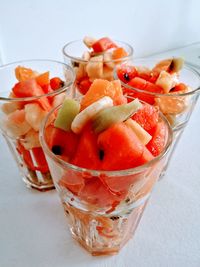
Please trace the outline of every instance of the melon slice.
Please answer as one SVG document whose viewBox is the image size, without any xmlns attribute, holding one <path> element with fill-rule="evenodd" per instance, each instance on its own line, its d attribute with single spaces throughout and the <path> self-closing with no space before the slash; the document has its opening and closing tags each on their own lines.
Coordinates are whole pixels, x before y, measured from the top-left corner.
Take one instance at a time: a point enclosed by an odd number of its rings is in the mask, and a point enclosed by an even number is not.
<svg viewBox="0 0 200 267">
<path fill-rule="evenodd" d="M 54 126 L 61 129 L 65 131 L 71 131 L 71 126 L 72 122 L 76 116 L 79 112 L 80 108 L 80 106 L 78 102 L 72 99 L 66 99 L 63 103 L 61 107 L 58 112 L 56 119 L 54 123 Z"/>
<path fill-rule="evenodd" d="M 106 80 L 102 79 L 96 79 L 92 84 L 87 92 L 84 96 L 81 101 L 81 110 L 85 109 L 88 106 L 92 104 L 92 103 L 105 96 L 108 96 L 113 99 L 113 100 L 114 105 L 118 105 L 121 104 L 126 103 L 126 100 L 123 94 L 120 82 L 119 80 L 110 82 Z"/>
</svg>

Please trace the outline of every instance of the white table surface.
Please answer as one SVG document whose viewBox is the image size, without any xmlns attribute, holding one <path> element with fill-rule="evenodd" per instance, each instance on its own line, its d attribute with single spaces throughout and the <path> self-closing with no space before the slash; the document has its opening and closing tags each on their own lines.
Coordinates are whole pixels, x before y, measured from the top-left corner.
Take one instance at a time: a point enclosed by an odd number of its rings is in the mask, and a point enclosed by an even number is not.
<svg viewBox="0 0 200 267">
<path fill-rule="evenodd" d="M 200 267 L 200 139 L 200 115 L 199 102 L 195 110 L 176 150 L 165 178 L 157 184 L 134 237 L 121 251 L 118 255 L 109 257 L 92 257 L 72 239 L 68 230 L 65 216 L 58 197 L 55 191 L 40 193 L 26 188 L 22 182 L 15 164 L 2 137 L 0 137 L 0 267 L 7 267 L 47 267 L 73 267 L 77 266 L 86 267 L 107 267 L 111 266 L 120 267 L 161 267 Z M 177 52 L 173 50 L 173 56 Z"/>
</svg>

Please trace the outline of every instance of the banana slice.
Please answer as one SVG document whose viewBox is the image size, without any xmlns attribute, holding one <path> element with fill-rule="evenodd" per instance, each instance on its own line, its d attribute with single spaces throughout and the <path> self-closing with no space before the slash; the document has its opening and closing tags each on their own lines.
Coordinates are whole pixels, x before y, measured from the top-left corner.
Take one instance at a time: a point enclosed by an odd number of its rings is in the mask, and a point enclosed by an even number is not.
<svg viewBox="0 0 200 267">
<path fill-rule="evenodd" d="M 93 103 L 89 106 L 83 110 L 76 116 L 72 122 L 71 127 L 72 131 L 77 134 L 81 132 L 82 129 L 89 120 L 91 119 L 99 112 L 103 109 L 114 106 L 113 105 L 113 101 L 110 97 L 106 96 Z"/>
<path fill-rule="evenodd" d="M 85 36 L 83 40 L 84 44 L 89 48 L 91 48 L 93 44 L 98 40 L 92 37 L 86 36 Z"/>
<path fill-rule="evenodd" d="M 137 136 L 144 145 L 148 144 L 149 142 L 152 138 L 152 136 L 137 123 L 137 122 L 130 118 L 126 121 L 125 122 L 126 125 L 134 131 Z"/>
</svg>

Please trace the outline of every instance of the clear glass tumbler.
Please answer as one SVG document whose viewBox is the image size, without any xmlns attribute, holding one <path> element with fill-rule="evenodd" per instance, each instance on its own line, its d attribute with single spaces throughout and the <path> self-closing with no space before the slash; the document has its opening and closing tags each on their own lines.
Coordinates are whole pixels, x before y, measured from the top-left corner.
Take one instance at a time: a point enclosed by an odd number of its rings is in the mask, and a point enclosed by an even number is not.
<svg viewBox="0 0 200 267">
<path fill-rule="evenodd" d="M 75 89 L 76 94 L 85 94 L 89 88 L 94 79 L 100 78 L 105 79 L 111 81 L 115 78 L 113 75 L 115 66 L 124 62 L 128 62 L 132 58 L 133 54 L 133 50 L 132 46 L 124 42 L 118 41 L 113 40 L 118 46 L 123 48 L 126 51 L 127 55 L 119 59 L 112 59 L 105 56 L 108 54 L 101 54 L 99 59 L 99 54 L 94 55 L 98 57 L 90 57 L 86 51 L 91 51 L 84 45 L 83 40 L 78 40 L 67 43 L 62 49 L 64 60 L 64 62 L 68 64 L 73 67 L 76 74 Z"/>
<path fill-rule="evenodd" d="M 51 60 L 27 60 L 4 65 L 0 67 L 0 79 L 1 83 L 0 94 L 0 129 L 2 134 L 5 139 L 16 162 L 25 183 L 28 187 L 43 191 L 49 190 L 54 188 L 54 186 L 44 154 L 39 141 L 39 128 L 42 120 L 47 114 L 50 109 L 62 103 L 66 95 L 72 96 L 72 87 L 75 77 L 73 69 L 69 66 L 63 63 Z M 62 83 L 59 89 L 53 90 L 46 94 L 27 97 L 16 97 L 12 91 L 12 89 L 18 81 L 15 76 L 15 69 L 20 66 L 28 69 L 22 70 L 24 79 L 30 75 L 29 70 L 33 70 L 40 74 L 44 74 L 45 78 L 48 70 L 50 78 L 58 77 L 61 79 Z M 27 90 L 32 88 L 27 87 Z M 33 95 L 32 91 L 30 94 Z"/>
<path fill-rule="evenodd" d="M 118 65 L 115 70 L 114 75 L 115 79 L 120 79 L 123 90 L 125 95 L 137 98 L 150 104 L 158 107 L 168 120 L 172 128 L 173 132 L 173 140 L 170 153 L 168 154 L 169 160 L 167 160 L 167 164 L 165 167 L 165 171 L 166 170 L 173 152 L 176 147 L 185 128 L 188 122 L 199 97 L 200 89 L 200 74 L 185 63 L 178 75 L 178 80 L 188 86 L 189 86 L 190 90 L 186 92 L 182 91 L 178 92 L 174 92 L 166 94 L 156 93 L 136 88 L 124 82 L 121 75 L 119 70 L 125 67 L 129 66 L 133 66 L 141 70 L 141 72 L 147 68 L 151 70 L 161 59 L 155 58 L 144 58 L 142 59 L 136 59 L 124 64 Z M 150 79 L 154 79 L 153 75 Z M 127 81 L 128 77 L 124 77 Z M 164 176 L 164 169 L 163 173 Z"/>
<path fill-rule="evenodd" d="M 159 120 L 164 122 L 166 126 L 165 142 L 165 146 L 160 155 L 149 162 L 139 167 L 120 171 L 98 171 L 81 168 L 63 161 L 60 157 L 53 154 L 48 145 L 49 132 L 48 127 L 51 116 L 57 109 L 51 111 L 43 122 L 40 134 L 40 139 L 55 185 L 59 195 L 67 217 L 70 230 L 73 237 L 89 252 L 93 255 L 109 255 L 118 253 L 119 251 L 133 235 L 139 222 L 152 190 L 162 171 L 171 144 L 172 136 L 172 131 L 167 121 L 161 114 Z"/>
</svg>

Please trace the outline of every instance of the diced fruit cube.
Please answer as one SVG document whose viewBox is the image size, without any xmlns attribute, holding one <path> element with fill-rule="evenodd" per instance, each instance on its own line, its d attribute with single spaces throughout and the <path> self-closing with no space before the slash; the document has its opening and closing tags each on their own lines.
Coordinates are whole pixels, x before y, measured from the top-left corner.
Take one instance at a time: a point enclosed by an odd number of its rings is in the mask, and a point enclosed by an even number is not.
<svg viewBox="0 0 200 267">
<path fill-rule="evenodd" d="M 125 98 L 123 95 L 122 89 L 121 86 L 120 81 L 114 81 L 110 82 L 106 80 L 100 79 L 96 79 L 92 84 L 87 92 L 84 96 L 81 101 L 81 110 L 85 109 L 86 107 L 90 105 L 94 102 L 105 96 L 108 96 L 112 98 L 113 100 L 114 105 L 118 104 L 118 105 L 126 102 Z"/>
<path fill-rule="evenodd" d="M 47 127 L 46 132 L 46 136 L 45 134 L 46 141 L 49 147 L 52 151 L 55 154 L 62 157 L 66 157 L 68 160 L 72 158 L 74 155 L 76 151 L 78 143 L 79 138 L 78 135 L 77 135 L 72 132 L 67 132 L 58 128 L 52 127 L 51 125 Z"/>
<path fill-rule="evenodd" d="M 27 133 L 31 128 L 31 127 L 25 118 L 25 111 L 23 110 L 16 110 L 8 115 L 3 122 L 3 127 L 8 134 L 16 138 L 17 138 Z"/>
<path fill-rule="evenodd" d="M 37 72 L 36 72 L 31 69 L 20 66 L 16 67 L 15 71 L 15 75 L 17 79 L 19 82 L 28 80 L 34 78 L 36 75 L 37 77 Z"/>
<path fill-rule="evenodd" d="M 135 133 L 127 126 L 123 123 L 119 123 L 112 126 L 103 132 L 99 134 L 98 139 L 98 143 L 99 149 L 103 150 L 104 156 L 102 162 L 102 170 L 123 170 L 135 167 L 143 164 L 153 159 L 152 155 L 147 149 L 140 141 Z"/>
<path fill-rule="evenodd" d="M 77 149 L 74 157 L 71 162 L 71 163 L 80 167 L 96 170 L 100 169 L 101 162 L 99 158 L 99 149 L 97 145 L 97 134 L 95 134 L 92 128 L 92 124 L 87 124 L 82 131 Z"/>
<path fill-rule="evenodd" d="M 93 43 L 92 47 L 94 51 L 94 52 L 99 53 L 103 52 L 111 48 L 117 48 L 117 46 L 111 39 L 107 37 L 104 37 L 98 40 L 94 43 Z"/>
<path fill-rule="evenodd" d="M 84 44 L 89 48 L 91 48 L 93 44 L 97 41 L 95 38 L 87 36 L 85 36 L 83 40 Z"/>
<path fill-rule="evenodd" d="M 96 56 L 91 58 L 89 62 L 87 63 L 86 70 L 87 74 L 89 77 L 90 78 L 102 78 L 103 74 L 103 57 L 101 54 L 100 56 Z"/>
<path fill-rule="evenodd" d="M 129 82 L 131 80 L 137 76 L 138 74 L 136 68 L 133 66 L 125 65 L 121 65 L 120 68 L 117 69 L 117 74 L 119 79 L 125 83 Z"/>
<path fill-rule="evenodd" d="M 178 78 L 173 75 L 172 75 L 165 71 L 161 71 L 159 77 L 157 79 L 155 84 L 163 88 L 164 93 L 169 93 L 169 92 L 178 82 Z"/>
<path fill-rule="evenodd" d="M 153 128 L 155 127 L 158 122 L 159 117 L 158 110 L 154 107 L 148 104 L 143 104 L 142 108 L 137 111 L 132 117 L 133 121 L 134 120 L 143 128 L 148 132 Z"/>
<path fill-rule="evenodd" d="M 58 112 L 57 117 L 54 123 L 54 126 L 61 129 L 65 131 L 71 131 L 71 126 L 72 122 L 77 114 L 79 113 L 80 107 L 79 103 L 76 101 L 72 99 L 66 99 L 63 103 L 61 107 Z"/>
<path fill-rule="evenodd" d="M 55 90 L 56 90 L 64 86 L 64 82 L 58 77 L 53 77 L 55 78 L 50 79 L 50 84 L 52 89 Z"/>
<path fill-rule="evenodd" d="M 141 125 L 136 122 L 136 121 L 132 119 L 127 119 L 129 120 L 125 121 L 125 124 L 133 130 L 141 142 L 142 144 L 146 145 L 152 138 L 152 136 L 140 126 Z"/>
<path fill-rule="evenodd" d="M 26 120 L 35 131 L 39 131 L 40 126 L 42 121 L 47 114 L 47 112 L 42 109 L 39 104 L 35 103 L 30 103 L 32 104 L 26 104 L 25 107 L 25 116 Z"/>
<path fill-rule="evenodd" d="M 114 48 L 112 55 L 113 60 L 117 60 L 123 58 L 123 57 L 127 57 L 128 55 L 124 48 L 123 47 L 119 47 L 115 49 Z"/>
<path fill-rule="evenodd" d="M 37 83 L 35 79 L 30 79 L 18 83 L 14 86 L 13 91 L 16 96 L 17 97 L 21 98 L 28 97 L 40 96 L 44 94 L 43 90 L 42 89 Z M 51 106 L 47 98 L 46 97 L 42 97 L 38 99 L 34 101 L 36 101 L 40 104 L 43 109 L 49 111 L 51 108 Z"/>
<path fill-rule="evenodd" d="M 166 125 L 165 126 L 164 122 L 158 122 L 154 128 L 154 129 L 151 130 L 152 138 L 148 144 L 147 143 L 147 147 L 151 153 L 155 156 L 158 156 L 163 150 L 165 146 L 166 140 L 166 136 L 167 132 Z"/>
<path fill-rule="evenodd" d="M 50 83 L 49 76 L 49 71 L 46 72 L 41 74 L 35 77 L 37 83 L 42 87 L 49 84 Z"/>
<path fill-rule="evenodd" d="M 165 96 L 165 95 L 155 98 L 155 103 L 164 114 L 176 115 L 182 113 L 187 107 L 187 96 L 184 96 L 176 95 L 176 93 L 172 93 L 170 96 Z"/>
</svg>

